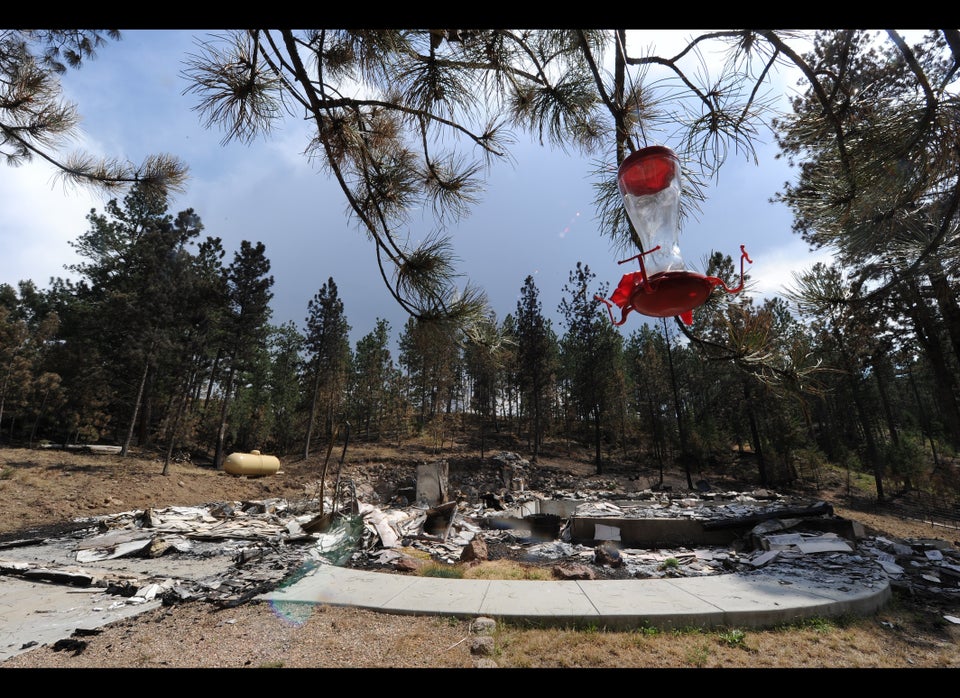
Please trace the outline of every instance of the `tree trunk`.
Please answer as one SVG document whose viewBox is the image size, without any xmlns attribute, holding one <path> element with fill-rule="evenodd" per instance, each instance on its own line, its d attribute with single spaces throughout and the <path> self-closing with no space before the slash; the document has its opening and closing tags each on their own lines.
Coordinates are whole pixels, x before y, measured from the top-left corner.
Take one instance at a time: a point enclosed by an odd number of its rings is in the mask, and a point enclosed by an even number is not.
<svg viewBox="0 0 960 698">
<path fill-rule="evenodd" d="M 133 413 L 131 417 L 128 429 L 121 451 L 121 456 L 125 456 L 128 454 L 137 422 L 141 403 L 143 396 L 149 371 L 150 361 L 152 354 L 152 347 L 151 350 L 145 358 L 143 370 L 139 384 L 136 398 L 134 404 Z"/>
<path fill-rule="evenodd" d="M 758 424 L 751 400 L 751 395 L 748 380 L 743 380 L 745 405 L 753 443 L 754 451 L 758 459 L 758 473 L 761 486 L 768 487 L 768 477 L 764 455 L 760 437 Z"/>
<path fill-rule="evenodd" d="M 140 412 L 137 424 L 138 444 L 141 446 L 149 446 L 151 440 L 151 436 L 149 426 L 152 419 L 153 387 L 156 375 L 156 368 L 151 365 L 147 373 L 146 379 L 143 385 L 142 393 L 140 399 Z"/>
<path fill-rule="evenodd" d="M 916 384 L 912 368 L 908 364 L 908 376 L 912 391 L 916 400 L 918 412 L 922 429 L 930 444 L 933 462 L 934 462 L 934 469 L 939 468 L 940 464 L 937 450 L 930 423 Z"/>
<path fill-rule="evenodd" d="M 318 407 L 319 398 L 320 376 L 318 369 L 315 375 L 313 396 L 312 397 L 309 417 L 304 448 L 304 460 L 308 459 L 315 420 Z"/>
<path fill-rule="evenodd" d="M 211 401 L 213 389 L 219 371 L 220 363 L 222 358 L 223 350 L 219 348 L 211 366 L 209 381 L 207 385 L 206 396 L 201 410 L 200 419 L 202 423 L 206 415 L 207 408 Z"/>
<path fill-rule="evenodd" d="M 595 417 L 594 422 L 595 459 L 596 469 L 596 474 L 599 475 L 603 474 L 601 444 L 601 425 L 600 410 L 596 408 L 594 412 Z"/>
<path fill-rule="evenodd" d="M 946 276 L 941 269 L 928 274 L 932 287 L 937 305 L 943 319 L 943 323 L 950 339 L 950 343 L 956 359 L 960 361 L 960 306 L 957 302 L 956 293 Z M 938 260 L 934 259 L 931 264 L 939 264 Z"/>
<path fill-rule="evenodd" d="M 170 431 L 168 445 L 161 474 L 165 476 L 169 474 L 169 466 L 171 459 L 173 450 L 177 437 L 182 417 L 186 409 L 186 405 L 188 401 L 188 392 L 186 387 L 182 392 L 180 401 L 175 414 L 173 424 Z"/>
<path fill-rule="evenodd" d="M 542 426 L 542 414 L 540 387 L 539 382 L 535 377 L 533 388 L 533 444 L 531 462 L 537 463 L 541 445 L 542 436 L 541 432 Z"/>
<path fill-rule="evenodd" d="M 662 322 L 667 353 L 669 370 L 674 400 L 675 412 L 678 429 L 678 436 L 680 444 L 680 455 L 683 462 L 687 483 L 688 489 L 693 489 L 693 485 L 690 464 L 690 458 L 687 457 L 686 440 L 686 436 L 683 423 L 681 406 L 677 381 L 672 356 L 672 351 L 670 347 L 670 339 L 667 329 L 666 319 L 663 317 Z"/>
<path fill-rule="evenodd" d="M 883 472 L 884 466 L 874 439 L 868 413 L 864 404 L 858 382 L 859 373 L 856 369 L 853 357 L 850 356 L 842 340 L 842 336 L 838 330 L 834 329 L 833 333 L 844 364 L 856 410 L 864 437 L 867 455 L 874 474 L 877 492 L 877 500 L 881 502 L 885 501 L 883 486 Z"/>
<path fill-rule="evenodd" d="M 882 407 L 887 425 L 891 441 L 895 445 L 899 445 L 899 436 L 892 409 L 886 387 L 886 383 L 881 373 L 882 363 L 879 358 L 873 356 L 871 363 L 877 384 Z"/>
<path fill-rule="evenodd" d="M 232 366 L 228 373 L 227 383 L 224 390 L 222 401 L 214 459 L 214 465 L 217 470 L 222 470 L 225 457 L 224 452 L 228 406 L 233 387 L 233 383 L 235 375 L 235 370 Z"/>
<path fill-rule="evenodd" d="M 934 383 L 933 387 L 937 394 L 937 405 L 944 424 L 947 437 L 954 448 L 960 448 L 960 407 L 955 396 L 956 378 L 948 366 L 947 358 L 936 331 L 936 325 L 922 298 L 917 298 L 910 308 L 909 314 L 914 324 L 915 333 L 934 374 Z"/>
<path fill-rule="evenodd" d="M 50 390 L 45 390 L 37 415 L 32 428 L 28 442 L 28 447 L 32 448 L 38 425 L 43 413 Z"/>
<path fill-rule="evenodd" d="M 5 404 L 6 397 L 7 385 L 9 381 L 9 371 L 5 374 L 3 383 L 0 387 L 0 433 L 2 433 L 2 421 L 4 412 Z"/>
<path fill-rule="evenodd" d="M 658 484 L 662 486 L 664 482 L 664 460 L 666 449 L 662 428 L 659 417 L 655 408 L 653 400 L 646 400 L 650 421 L 651 443 L 651 448 L 658 464 L 659 480 Z"/>
</svg>

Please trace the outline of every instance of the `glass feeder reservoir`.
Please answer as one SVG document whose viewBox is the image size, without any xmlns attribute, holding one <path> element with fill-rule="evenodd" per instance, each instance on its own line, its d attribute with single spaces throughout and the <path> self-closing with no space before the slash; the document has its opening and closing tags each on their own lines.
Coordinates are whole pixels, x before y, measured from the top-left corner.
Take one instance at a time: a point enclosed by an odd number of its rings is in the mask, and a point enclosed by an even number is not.
<svg viewBox="0 0 960 698">
<path fill-rule="evenodd" d="M 622 325 L 631 310 L 652 317 L 679 316 L 685 324 L 692 324 L 692 311 L 707 301 L 715 287 L 722 287 L 728 294 L 742 291 L 744 278 L 743 261 L 752 262 L 741 244 L 741 281 L 738 287 L 730 288 L 719 277 L 710 277 L 686 269 L 679 248 L 679 206 L 681 185 L 679 160 L 673 150 L 663 146 L 651 146 L 636 151 L 623 161 L 618 171 L 618 186 L 628 216 L 640 240 L 641 253 L 620 263 L 637 260 L 641 270 L 624 275 L 610 300 L 595 297 L 607 306 L 613 324 Z M 613 304 L 623 311 L 619 322 L 613 316 Z"/>
</svg>

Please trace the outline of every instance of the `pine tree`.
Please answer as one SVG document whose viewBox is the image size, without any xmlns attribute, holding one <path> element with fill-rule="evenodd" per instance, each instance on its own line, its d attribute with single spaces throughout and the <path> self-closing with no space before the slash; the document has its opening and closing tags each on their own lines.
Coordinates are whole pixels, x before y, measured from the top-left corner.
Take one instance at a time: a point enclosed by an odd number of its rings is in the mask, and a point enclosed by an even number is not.
<svg viewBox="0 0 960 698">
<path fill-rule="evenodd" d="M 65 183 L 83 185 L 108 192 L 136 184 L 142 189 L 149 189 L 160 195 L 181 190 L 188 170 L 176 157 L 168 155 L 151 155 L 139 167 L 110 159 L 97 159 L 83 153 L 64 155 L 59 151 L 76 133 L 80 120 L 76 106 L 63 100 L 59 77 L 69 69 L 80 69 L 85 61 L 95 58 L 97 50 L 105 46 L 109 40 L 119 40 L 122 36 L 118 30 L 67 29 L 35 30 L 2 29 L 0 33 L 0 154 L 7 164 L 14 166 L 39 158 L 52 164 Z"/>
<path fill-rule="evenodd" d="M 558 345 L 551 321 L 543 316 L 538 289 L 532 276 L 526 276 L 516 308 L 517 381 L 520 392 L 530 417 L 530 429 L 532 445 L 531 461 L 536 462 L 544 438 L 552 393 L 555 389 L 556 374 L 558 366 Z"/>
<path fill-rule="evenodd" d="M 568 282 L 564 287 L 565 296 L 559 307 L 566 330 L 560 341 L 563 370 L 569 386 L 569 395 L 581 420 L 592 423 L 594 456 L 597 474 L 603 473 L 602 438 L 606 420 L 620 407 L 625 396 L 623 392 L 623 339 L 596 305 L 595 296 L 605 296 L 605 283 L 593 294 L 589 288 L 595 276 L 588 266 L 578 262 L 575 270 L 570 272 Z"/>
<path fill-rule="evenodd" d="M 324 438 L 330 447 L 338 431 L 346 398 L 345 394 L 352 358 L 349 342 L 350 327 L 344 314 L 344 305 L 338 294 L 338 287 L 331 276 L 309 302 L 306 321 L 305 344 L 308 355 L 307 363 L 312 387 L 303 458 L 308 458 L 313 438 L 313 432 L 318 416 L 322 424 Z"/>
<path fill-rule="evenodd" d="M 270 263 L 265 254 L 265 246 L 261 241 L 254 245 L 244 239 L 226 271 L 228 312 L 224 317 L 223 349 L 227 364 L 226 376 L 221 389 L 221 407 L 218 425 L 214 463 L 218 470 L 223 468 L 228 421 L 228 409 L 234 396 L 235 381 L 238 374 L 250 368 L 261 349 L 265 347 L 269 336 L 268 325 L 271 314 L 270 303 L 274 278 L 269 274 Z"/>
<path fill-rule="evenodd" d="M 350 394 L 352 404 L 351 411 L 351 422 L 361 427 L 365 438 L 370 438 L 372 433 L 379 437 L 387 410 L 388 400 L 388 385 L 390 377 L 395 370 L 389 346 L 390 325 L 388 321 L 378 318 L 372 331 L 358 340 L 356 346 Z"/>
</svg>

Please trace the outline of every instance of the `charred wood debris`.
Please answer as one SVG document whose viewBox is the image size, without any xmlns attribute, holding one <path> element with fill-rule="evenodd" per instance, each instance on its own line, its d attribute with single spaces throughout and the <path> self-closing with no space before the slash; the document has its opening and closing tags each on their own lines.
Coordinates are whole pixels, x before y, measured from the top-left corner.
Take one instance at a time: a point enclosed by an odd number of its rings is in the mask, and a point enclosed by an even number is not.
<svg viewBox="0 0 960 698">
<path fill-rule="evenodd" d="M 702 480 L 693 491 L 676 492 L 653 485 L 625 492 L 621 483 L 599 476 L 583 479 L 530 463 L 509 451 L 491 456 L 482 467 L 451 473 L 445 459 L 419 465 L 414 476 L 386 463 L 355 466 L 349 479 L 338 477 L 333 496 L 322 502 L 308 494 L 298 501 L 275 499 L 128 511 L 0 537 L 0 574 L 59 584 L 102 588 L 131 604 L 158 598 L 166 605 L 201 600 L 223 607 L 238 606 L 308 573 L 317 564 L 338 564 L 382 573 L 413 574 L 425 563 L 470 565 L 501 558 L 550 568 L 553 579 L 617 579 L 724 574 L 775 574 L 848 580 L 888 579 L 894 591 L 950 610 L 944 617 L 955 623 L 960 595 L 960 554 L 951 542 L 938 538 L 897 539 L 865 534 L 862 525 L 836 517 L 830 504 L 784 496 L 768 490 L 718 491 Z M 168 565 L 137 577 L 98 568 L 98 562 L 126 558 L 162 560 L 171 558 L 229 560 L 208 576 L 169 574 Z M 725 531 L 725 542 L 654 540 L 635 548 L 621 533 L 638 521 L 659 521 L 669 528 L 675 522 L 696 522 L 707 541 Z M 67 545 L 76 564 L 51 564 L 11 554 L 15 551 L 54 544 Z"/>
</svg>

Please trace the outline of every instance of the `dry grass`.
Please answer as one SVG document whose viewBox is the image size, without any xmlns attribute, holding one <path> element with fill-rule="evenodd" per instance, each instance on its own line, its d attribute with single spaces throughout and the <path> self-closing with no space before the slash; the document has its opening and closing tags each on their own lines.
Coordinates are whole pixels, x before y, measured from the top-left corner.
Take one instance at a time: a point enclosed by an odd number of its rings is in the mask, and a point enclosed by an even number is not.
<svg viewBox="0 0 960 698">
<path fill-rule="evenodd" d="M 529 668 L 632 667 L 657 668 L 855 668 L 960 667 L 959 633 L 956 626 L 933 623 L 896 601 L 876 616 L 833 619 L 812 619 L 788 626 L 765 630 L 728 628 L 713 630 L 691 628 L 674 630 L 640 629 L 627 631 L 605 630 L 534 629 L 501 624 L 496 634 L 497 653 L 495 659 L 500 666 Z"/>
<path fill-rule="evenodd" d="M 479 564 L 466 566 L 463 572 L 463 578 L 470 579 L 499 580 L 555 580 L 549 568 L 532 565 L 526 565 L 507 560 L 495 560 L 493 561 L 485 561 Z"/>
<path fill-rule="evenodd" d="M 474 636 L 468 620 L 427 616 L 399 616 L 349 608 L 320 607 L 298 608 L 296 613 L 262 603 L 251 603 L 234 609 L 218 610 L 196 603 L 158 610 L 106 627 L 100 635 L 88 638 L 89 648 L 77 655 L 42 647 L 8 660 L 2 668 L 238 668 L 466 668 L 476 664 L 470 648 Z M 500 668 L 647 668 L 670 669 L 715 668 L 960 668 L 957 626 L 931 625 L 929 617 L 917 617 L 910 608 L 896 602 L 874 617 L 823 620 L 814 618 L 799 624 L 767 630 L 666 630 L 544 629 L 499 623 L 494 632 L 494 652 L 490 657 Z"/>
<path fill-rule="evenodd" d="M 484 561 L 452 564 L 432 561 L 426 562 L 414 571 L 415 576 L 463 579 L 492 580 L 506 580 L 521 581 L 525 580 L 556 581 L 549 567 L 525 564 L 510 560 L 501 559 Z M 422 555 L 430 555 L 419 550 Z"/>
</svg>

